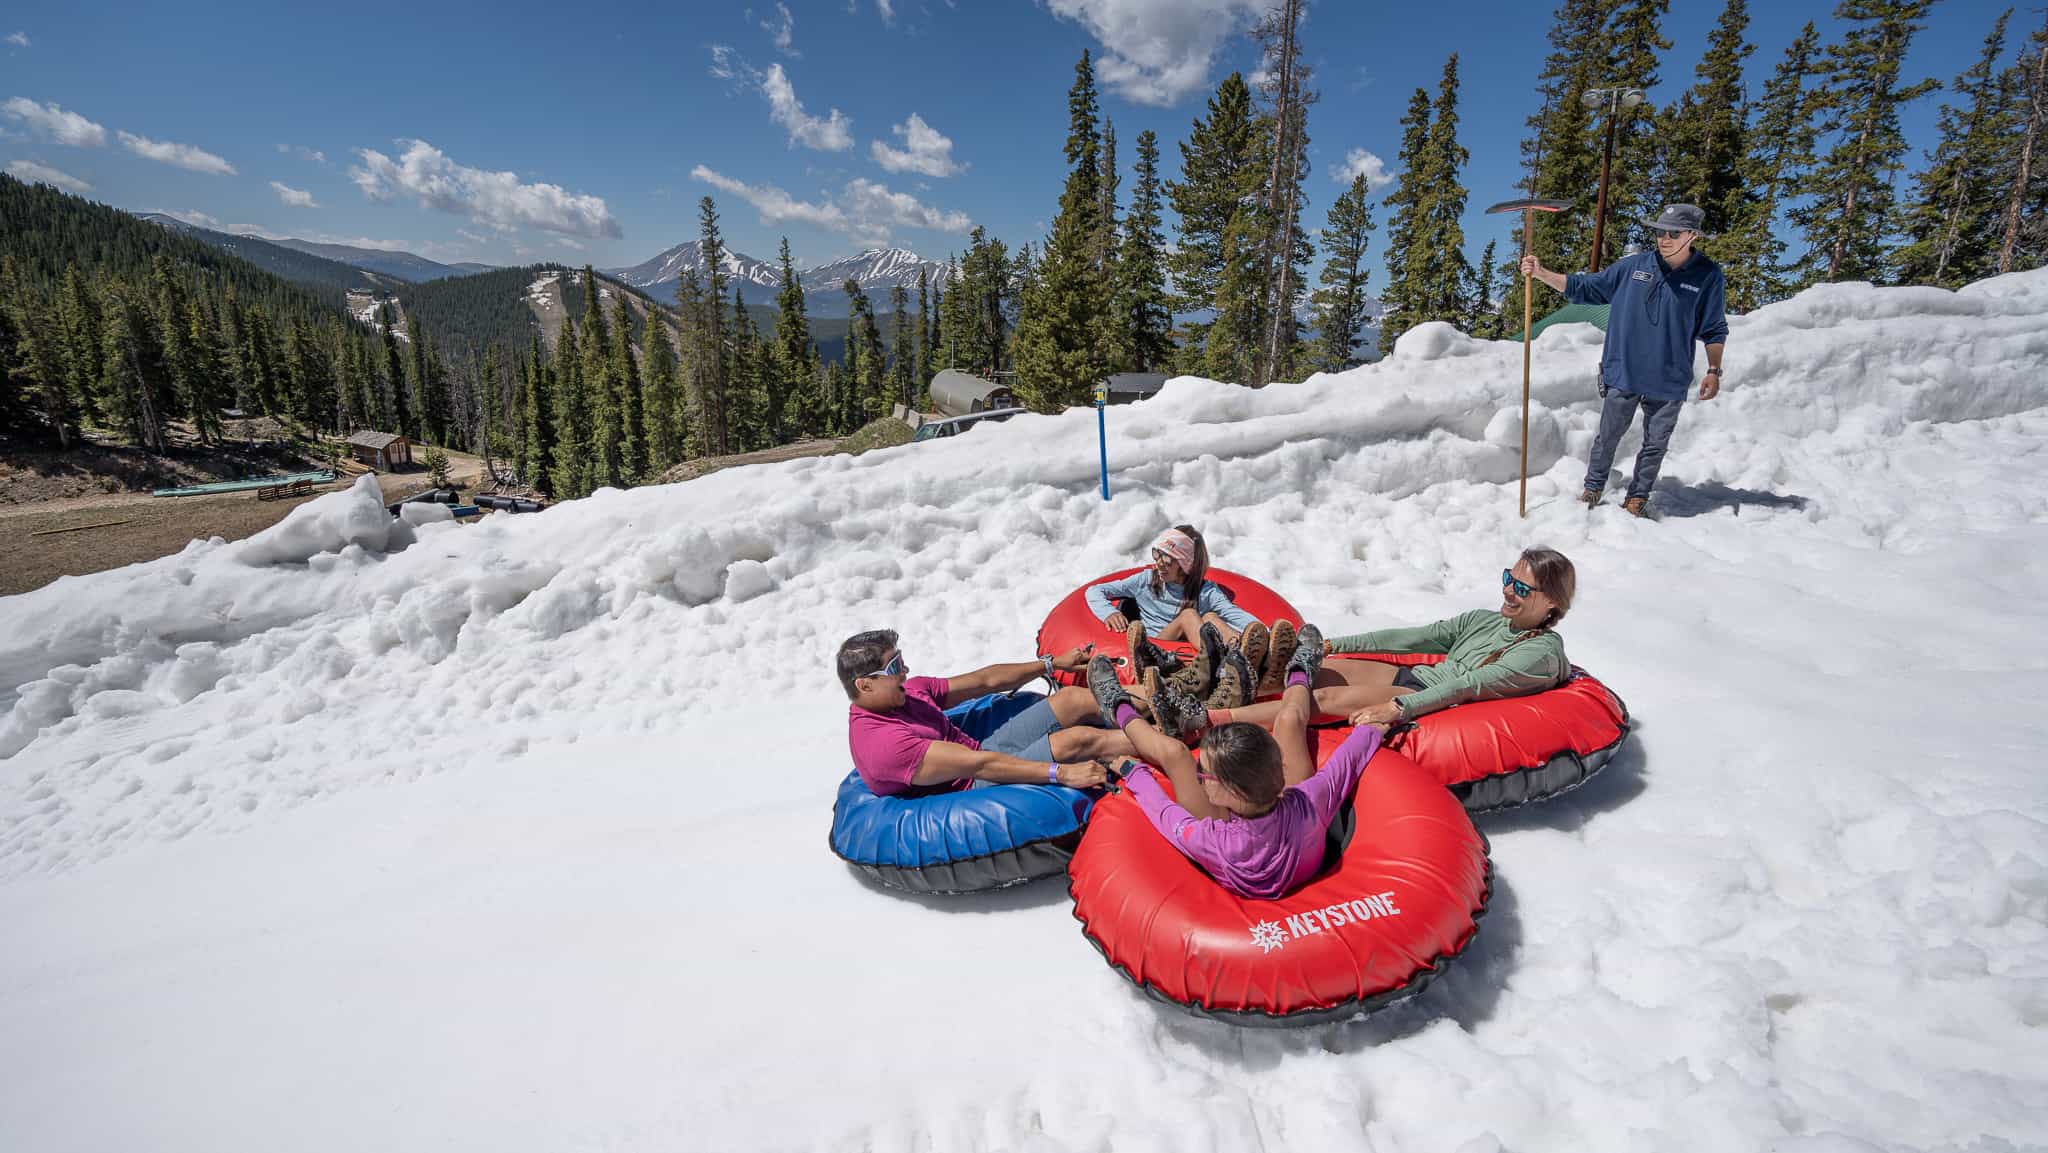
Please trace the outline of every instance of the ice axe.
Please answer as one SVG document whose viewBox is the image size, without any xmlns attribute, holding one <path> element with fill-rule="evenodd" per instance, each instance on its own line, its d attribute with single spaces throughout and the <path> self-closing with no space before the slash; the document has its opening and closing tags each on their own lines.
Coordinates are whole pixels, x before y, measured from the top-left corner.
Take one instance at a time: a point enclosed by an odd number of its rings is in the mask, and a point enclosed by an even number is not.
<svg viewBox="0 0 2048 1153">
<path fill-rule="evenodd" d="M 1528 430 L 1530 399 L 1530 329 L 1532 325 L 1532 277 L 1524 273 L 1524 323 L 1522 333 L 1524 352 L 1520 506 L 1520 516 L 1526 517 Z M 1536 212 L 1556 213 L 1571 207 L 1568 202 L 1536 198 L 1527 198 L 1498 203 L 1485 210 L 1487 214 L 1521 211 L 1523 218 L 1521 255 L 1526 259 L 1533 244 L 1533 220 Z"/>
</svg>

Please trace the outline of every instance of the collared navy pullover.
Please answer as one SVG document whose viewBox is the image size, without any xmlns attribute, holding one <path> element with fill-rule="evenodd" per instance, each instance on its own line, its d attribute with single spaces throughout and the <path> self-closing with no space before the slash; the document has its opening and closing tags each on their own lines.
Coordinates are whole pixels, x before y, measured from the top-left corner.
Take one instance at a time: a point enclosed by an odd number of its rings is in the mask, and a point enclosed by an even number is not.
<svg viewBox="0 0 2048 1153">
<path fill-rule="evenodd" d="M 1569 302 L 1611 305 L 1601 365 L 1601 379 L 1609 389 L 1657 400 L 1683 400 L 1693 381 L 1693 343 L 1720 344 L 1727 339 L 1724 276 L 1717 263 L 1695 250 L 1684 266 L 1668 270 L 1654 251 L 1628 255 L 1596 273 L 1568 274 L 1564 294 Z"/>
</svg>

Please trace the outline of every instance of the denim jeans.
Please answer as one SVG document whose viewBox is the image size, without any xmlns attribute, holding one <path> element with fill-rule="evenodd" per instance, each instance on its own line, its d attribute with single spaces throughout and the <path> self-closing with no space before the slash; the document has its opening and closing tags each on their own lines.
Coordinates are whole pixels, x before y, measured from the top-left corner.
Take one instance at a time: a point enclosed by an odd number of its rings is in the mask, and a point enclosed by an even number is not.
<svg viewBox="0 0 2048 1153">
<path fill-rule="evenodd" d="M 1627 490 L 1627 497 L 1649 497 L 1654 486 L 1684 399 L 1657 400 L 1610 388 L 1605 393 L 1598 432 L 1591 453 L 1583 488 L 1591 492 L 1605 489 L 1614 456 L 1621 440 L 1633 422 L 1636 410 L 1640 405 L 1644 414 L 1643 443 L 1635 458 L 1633 478 Z"/>
</svg>

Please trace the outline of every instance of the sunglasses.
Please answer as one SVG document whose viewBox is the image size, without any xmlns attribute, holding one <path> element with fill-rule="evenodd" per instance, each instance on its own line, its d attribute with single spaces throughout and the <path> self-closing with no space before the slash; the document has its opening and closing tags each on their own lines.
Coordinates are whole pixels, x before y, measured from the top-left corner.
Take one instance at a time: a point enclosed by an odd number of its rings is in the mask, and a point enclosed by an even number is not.
<svg viewBox="0 0 2048 1153">
<path fill-rule="evenodd" d="M 885 676 L 898 676 L 908 672 L 907 664 L 899 650 L 880 670 L 860 675 L 864 677 Z"/>
<path fill-rule="evenodd" d="M 1686 234 L 1686 230 L 1675 230 L 1653 229 L 1651 234 L 1656 238 L 1662 240 L 1675 240 Z"/>
<path fill-rule="evenodd" d="M 1503 587 L 1512 588 L 1516 596 L 1526 598 L 1536 590 L 1535 586 L 1514 577 L 1511 569 L 1503 569 L 1502 573 Z"/>
</svg>

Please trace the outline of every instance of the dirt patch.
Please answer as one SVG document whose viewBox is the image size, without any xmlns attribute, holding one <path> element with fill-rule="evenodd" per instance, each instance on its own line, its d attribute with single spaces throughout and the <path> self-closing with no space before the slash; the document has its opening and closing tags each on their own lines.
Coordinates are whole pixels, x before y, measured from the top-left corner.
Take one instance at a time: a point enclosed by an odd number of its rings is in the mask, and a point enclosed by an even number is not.
<svg viewBox="0 0 2048 1153">
<path fill-rule="evenodd" d="M 144 493 L 102 493 L 21 504 L 0 503 L 0 597 L 32 590 L 64 576 L 108 570 L 177 553 L 195 539 L 241 540 L 278 522 L 305 501 L 353 484 L 353 476 L 346 476 L 295 499 L 260 500 L 254 491 L 176 498 L 157 498 Z M 384 499 L 389 503 L 433 487 L 427 470 L 417 467 L 404 472 L 377 475 Z M 480 459 L 465 454 L 449 453 L 451 481 L 469 492 L 483 473 Z"/>
<path fill-rule="evenodd" d="M 727 468 L 752 464 L 771 463 L 834 453 L 839 450 L 839 441 L 823 438 L 784 445 L 748 453 L 694 459 L 674 466 L 663 474 L 657 483 L 666 484 L 690 480 Z"/>
<path fill-rule="evenodd" d="M 130 445 L 93 438 L 64 451 L 40 447 L 29 449 L 0 445 L 0 505 L 31 505 L 49 501 L 149 492 L 155 489 L 310 470 L 322 466 L 271 421 L 232 422 L 236 431 L 217 445 L 203 445 L 186 430 L 174 430 L 167 454 L 152 454 Z"/>
</svg>

